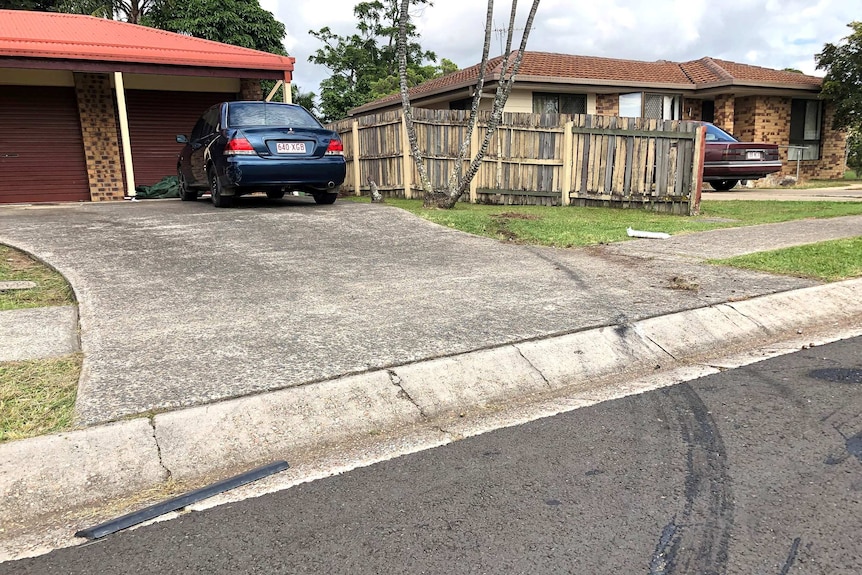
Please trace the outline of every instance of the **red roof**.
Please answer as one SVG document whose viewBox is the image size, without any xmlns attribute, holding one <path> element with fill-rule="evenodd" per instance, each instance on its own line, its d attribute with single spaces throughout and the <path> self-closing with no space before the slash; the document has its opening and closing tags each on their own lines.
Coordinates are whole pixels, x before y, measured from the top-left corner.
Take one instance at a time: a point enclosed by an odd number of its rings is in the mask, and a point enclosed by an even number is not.
<svg viewBox="0 0 862 575">
<path fill-rule="evenodd" d="M 0 59 L 4 56 L 15 57 L 118 62 L 205 67 L 292 71 L 295 59 L 259 51 L 201 39 L 148 27 L 84 15 L 16 10 L 0 10 Z"/>
<path fill-rule="evenodd" d="M 527 51 L 524 55 L 516 81 L 526 81 L 550 83 L 614 85 L 622 88 L 646 85 L 658 88 L 689 89 L 693 91 L 702 88 L 725 85 L 741 85 L 761 87 L 779 87 L 804 90 L 819 89 L 822 78 L 710 58 L 680 63 L 663 60 L 652 62 Z M 473 85 L 478 75 L 479 64 L 418 85 L 410 90 L 411 97 L 429 96 Z M 391 105 L 401 99 L 397 93 L 353 109 L 351 113 L 363 112 Z M 489 72 L 486 76 L 486 83 L 499 79 L 502 68 L 502 55 L 488 61 Z"/>
</svg>

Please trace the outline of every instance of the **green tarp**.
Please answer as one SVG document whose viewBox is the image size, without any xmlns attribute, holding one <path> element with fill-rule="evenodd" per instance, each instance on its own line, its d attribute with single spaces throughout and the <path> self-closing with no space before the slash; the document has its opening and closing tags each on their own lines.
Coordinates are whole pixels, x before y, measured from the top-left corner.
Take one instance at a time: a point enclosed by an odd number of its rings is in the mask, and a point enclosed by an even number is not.
<svg viewBox="0 0 862 575">
<path fill-rule="evenodd" d="M 135 190 L 137 199 L 150 199 L 175 198 L 179 198 L 179 184 L 177 176 L 169 176 L 150 186 L 136 186 Z"/>
</svg>

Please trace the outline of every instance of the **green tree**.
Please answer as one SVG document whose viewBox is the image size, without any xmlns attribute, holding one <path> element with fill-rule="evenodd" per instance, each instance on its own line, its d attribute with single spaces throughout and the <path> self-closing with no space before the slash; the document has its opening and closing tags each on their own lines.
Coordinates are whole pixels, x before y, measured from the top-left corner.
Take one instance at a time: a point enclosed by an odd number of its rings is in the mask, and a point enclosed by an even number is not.
<svg viewBox="0 0 862 575">
<path fill-rule="evenodd" d="M 58 11 L 70 13 L 84 14 L 111 19 L 116 19 L 135 24 L 141 24 L 149 11 L 164 2 L 164 0 L 61 0 L 58 4 Z"/>
<path fill-rule="evenodd" d="M 291 91 L 293 103 L 301 105 L 311 112 L 316 114 L 316 102 L 315 104 L 316 96 L 315 92 L 302 92 L 299 86 L 295 84 L 291 84 Z"/>
<path fill-rule="evenodd" d="M 857 179 L 862 179 L 862 132 L 853 129 L 849 135 L 847 141 L 847 166 L 854 171 Z"/>
<path fill-rule="evenodd" d="M 354 7 L 354 14 L 357 21 L 355 33 L 342 36 L 335 34 L 328 26 L 309 33 L 324 45 L 308 58 L 310 62 L 322 65 L 331 71 L 330 77 L 321 82 L 320 111 L 327 120 L 335 120 L 346 116 L 347 111 L 375 99 L 398 91 L 398 69 L 397 46 L 399 28 L 400 6 L 398 0 L 376 0 L 368 2 L 361 2 Z M 431 5 L 430 0 L 408 0 L 414 10 L 405 26 L 405 40 L 407 63 L 411 86 L 442 75 L 445 69 L 457 69 L 451 61 L 436 67 L 436 54 L 422 49 L 418 41 L 419 36 L 411 17 L 419 10 Z"/>
<path fill-rule="evenodd" d="M 835 110 L 833 125 L 835 129 L 853 129 L 858 133 L 862 127 L 862 22 L 854 21 L 847 25 L 854 31 L 837 44 L 827 43 L 819 54 L 815 56 L 817 68 L 826 71 L 822 86 L 822 96 L 834 102 Z"/>
<path fill-rule="evenodd" d="M 61 0 L 49 0 L 45 1 L 35 0 L 19 0 L 15 1 L 9 0 L 0 0 L 0 9 L 15 10 L 44 11 L 58 11 L 58 5 L 61 4 Z"/>
<path fill-rule="evenodd" d="M 166 0 L 155 5 L 148 11 L 143 20 L 143 24 L 166 30 L 224 43 L 282 55 L 286 55 L 282 42 L 285 35 L 285 25 L 274 18 L 272 13 L 263 9 L 257 0 Z"/>
</svg>

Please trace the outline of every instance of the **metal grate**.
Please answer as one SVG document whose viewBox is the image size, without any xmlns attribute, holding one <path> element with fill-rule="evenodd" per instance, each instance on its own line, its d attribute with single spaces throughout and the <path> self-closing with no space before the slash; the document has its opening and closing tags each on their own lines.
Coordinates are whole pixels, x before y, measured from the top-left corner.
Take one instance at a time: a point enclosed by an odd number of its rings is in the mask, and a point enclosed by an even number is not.
<svg viewBox="0 0 862 575">
<path fill-rule="evenodd" d="M 644 117 L 648 118 L 663 119 L 663 103 L 664 99 L 663 96 L 655 94 L 645 94 L 644 107 Z"/>
</svg>

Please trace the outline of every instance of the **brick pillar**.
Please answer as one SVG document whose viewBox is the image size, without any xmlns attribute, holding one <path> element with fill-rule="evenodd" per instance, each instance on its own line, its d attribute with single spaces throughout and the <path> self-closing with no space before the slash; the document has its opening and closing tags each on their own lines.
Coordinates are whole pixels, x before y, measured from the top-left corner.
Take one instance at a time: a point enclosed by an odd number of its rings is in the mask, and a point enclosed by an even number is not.
<svg viewBox="0 0 862 575">
<path fill-rule="evenodd" d="M 239 96 L 240 100 L 246 100 L 259 101 L 264 99 L 261 86 L 260 80 L 244 78 L 240 80 L 240 92 Z"/>
<path fill-rule="evenodd" d="M 735 95 L 720 95 L 715 98 L 715 115 L 714 124 L 731 134 L 734 134 L 735 100 Z"/>
<path fill-rule="evenodd" d="M 120 200 L 124 198 L 124 181 L 121 165 L 121 156 L 114 102 L 109 74 L 75 73 L 75 83 L 91 197 L 92 201 Z"/>
<path fill-rule="evenodd" d="M 703 118 L 702 112 L 703 100 L 692 98 L 684 98 L 682 104 L 682 119 L 688 121 L 701 121 Z"/>
<path fill-rule="evenodd" d="M 618 116 L 619 112 L 619 94 L 598 94 L 596 100 L 596 114 L 606 116 Z"/>
<path fill-rule="evenodd" d="M 828 100 L 823 102 L 823 115 L 821 129 L 821 141 L 820 160 L 802 161 L 802 169 L 804 177 L 819 179 L 843 179 L 847 132 L 840 130 L 833 130 L 832 125 L 834 118 L 834 104 Z"/>
</svg>

